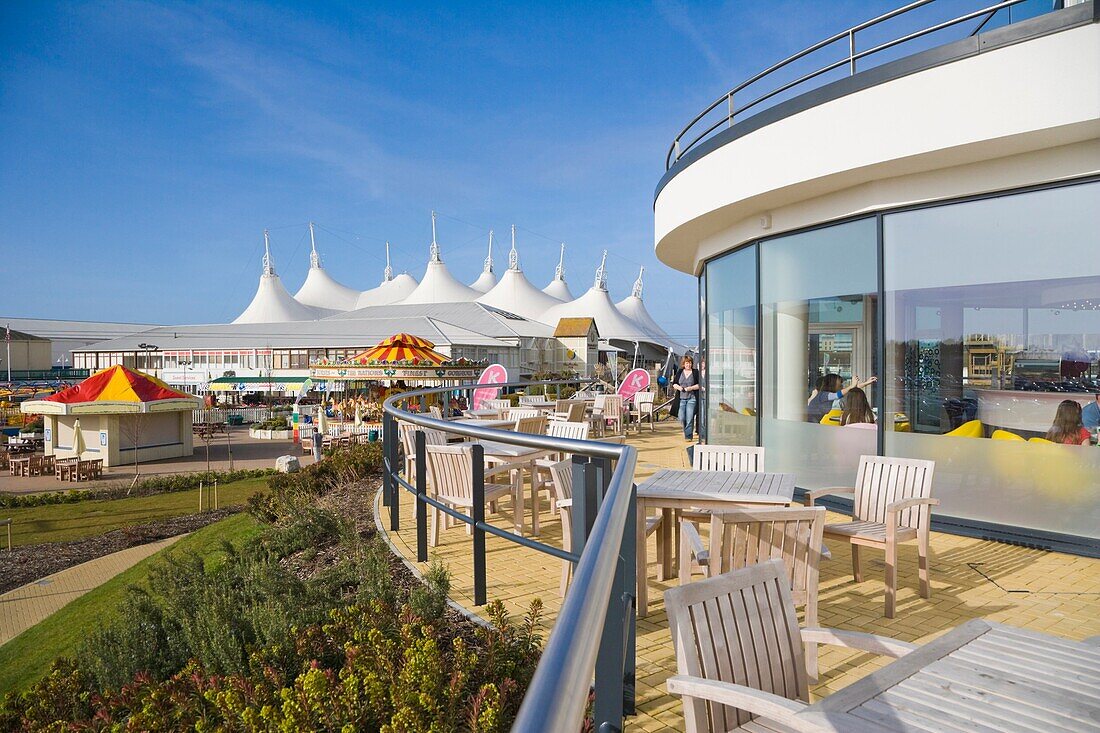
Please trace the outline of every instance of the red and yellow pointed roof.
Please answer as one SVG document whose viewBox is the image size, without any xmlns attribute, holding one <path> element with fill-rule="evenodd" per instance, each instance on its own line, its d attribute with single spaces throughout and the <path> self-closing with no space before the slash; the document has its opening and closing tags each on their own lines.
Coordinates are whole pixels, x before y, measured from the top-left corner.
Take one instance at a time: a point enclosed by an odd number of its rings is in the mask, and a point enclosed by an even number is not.
<svg viewBox="0 0 1100 733">
<path fill-rule="evenodd" d="M 23 413 L 60 415 L 71 414 L 140 413 L 190 410 L 201 406 L 201 400 L 185 393 L 172 389 L 164 382 L 150 375 L 117 365 L 96 373 L 76 385 L 41 400 L 26 401 L 20 405 Z"/>
<path fill-rule="evenodd" d="M 385 339 L 372 348 L 353 357 L 350 361 L 354 363 L 389 363 L 408 362 L 438 365 L 448 361 L 448 357 L 434 350 L 434 344 L 428 340 L 406 333 L 399 333 Z"/>
</svg>

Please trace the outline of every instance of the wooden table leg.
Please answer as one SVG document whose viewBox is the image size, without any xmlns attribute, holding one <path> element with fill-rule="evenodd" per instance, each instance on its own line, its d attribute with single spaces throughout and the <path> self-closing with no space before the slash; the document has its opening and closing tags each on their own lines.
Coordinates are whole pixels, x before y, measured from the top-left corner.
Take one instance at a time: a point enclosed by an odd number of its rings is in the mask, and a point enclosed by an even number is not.
<svg viewBox="0 0 1100 733">
<path fill-rule="evenodd" d="M 675 571 L 673 562 L 674 544 L 673 526 L 675 519 L 675 512 L 670 508 L 662 508 L 662 521 L 659 530 L 662 534 L 663 546 L 659 576 L 659 580 L 667 580 L 672 577 Z"/>
<path fill-rule="evenodd" d="M 636 508 L 637 517 L 636 534 L 636 592 L 637 614 L 639 618 L 645 618 L 648 613 L 647 569 L 648 565 L 646 527 L 647 508 L 643 499 L 638 498 Z"/>
<path fill-rule="evenodd" d="M 540 504 L 537 486 L 537 468 L 533 459 L 527 466 L 529 471 L 531 488 L 532 522 L 532 536 L 538 537 L 540 533 L 540 519 L 539 514 Z M 522 470 L 520 474 L 522 482 Z"/>
</svg>

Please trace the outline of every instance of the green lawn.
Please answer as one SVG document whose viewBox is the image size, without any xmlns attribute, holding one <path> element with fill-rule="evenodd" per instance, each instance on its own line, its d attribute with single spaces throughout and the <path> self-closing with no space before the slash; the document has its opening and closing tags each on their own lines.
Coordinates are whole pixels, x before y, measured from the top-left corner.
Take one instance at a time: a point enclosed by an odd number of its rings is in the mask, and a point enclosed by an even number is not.
<svg viewBox="0 0 1100 733">
<path fill-rule="evenodd" d="M 0 647 L 0 694 L 23 688 L 46 673 L 50 665 L 56 658 L 72 653 L 78 642 L 104 623 L 104 619 L 113 613 L 120 603 L 128 586 L 143 584 L 152 565 L 167 553 L 191 551 L 203 556 L 209 565 L 220 560 L 223 540 L 238 546 L 261 531 L 262 525 L 249 514 L 243 513 L 232 516 L 208 526 L 180 540 L 172 546 L 144 560 L 105 583 L 73 601 L 57 612 Z"/>
<path fill-rule="evenodd" d="M 69 541 L 105 533 L 122 527 L 137 525 L 156 520 L 195 513 L 199 510 L 198 489 L 186 491 L 123 499 L 85 501 L 73 503 L 0 510 L 0 519 L 12 517 L 12 540 L 14 545 Z M 253 493 L 267 490 L 268 477 L 258 477 L 220 485 L 218 491 L 219 505 L 223 507 L 238 504 L 244 504 Z M 208 491 L 204 490 L 204 505 L 209 500 Z"/>
</svg>

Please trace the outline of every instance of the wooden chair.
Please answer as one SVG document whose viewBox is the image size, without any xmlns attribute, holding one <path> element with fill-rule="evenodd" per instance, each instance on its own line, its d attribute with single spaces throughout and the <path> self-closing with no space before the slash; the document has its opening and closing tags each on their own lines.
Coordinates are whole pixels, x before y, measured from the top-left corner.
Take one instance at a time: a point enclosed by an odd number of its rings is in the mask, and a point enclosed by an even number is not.
<svg viewBox="0 0 1100 733">
<path fill-rule="evenodd" d="M 467 444 L 425 446 L 429 479 L 435 498 L 453 507 L 471 510 L 473 506 L 473 467 L 472 446 Z M 511 494 L 513 502 L 514 522 L 516 532 L 521 534 L 523 517 L 521 472 L 509 464 L 493 468 L 485 467 L 485 502 L 493 511 L 499 499 Z M 437 546 L 439 537 L 439 519 L 442 512 L 438 510 L 433 511 L 429 541 L 431 546 Z M 488 478 L 508 472 L 512 478 L 509 484 L 489 483 Z M 472 525 L 467 524 L 467 534 L 472 533 Z"/>
<path fill-rule="evenodd" d="M 410 423 L 398 422 L 399 437 L 404 451 L 405 467 L 405 480 L 415 485 L 415 462 L 416 458 L 415 443 L 415 432 L 423 429 Z M 423 431 L 425 435 L 425 445 L 443 445 L 447 443 L 446 432 L 428 429 Z"/>
<path fill-rule="evenodd" d="M 504 414 L 512 407 L 510 400 L 506 399 L 494 399 L 490 400 L 486 400 L 484 404 L 485 409 L 495 410 L 497 414 L 497 419 L 503 419 Z"/>
<path fill-rule="evenodd" d="M 597 432 L 600 436 L 604 435 L 606 427 L 604 419 L 604 411 L 607 395 L 603 394 L 597 394 L 593 399 L 592 409 L 589 418 L 592 432 Z"/>
<path fill-rule="evenodd" d="M 539 435 L 546 435 L 548 419 L 544 416 L 537 413 L 534 415 L 520 418 L 516 420 L 514 431 L 520 433 Z"/>
<path fill-rule="evenodd" d="M 927 460 L 870 456 L 861 456 L 854 488 L 824 488 L 807 492 L 809 505 L 813 506 L 816 499 L 829 494 L 852 494 L 854 498 L 853 522 L 825 525 L 825 537 L 847 540 L 851 545 L 854 580 L 862 583 L 859 551 L 864 545 L 885 550 L 886 584 L 885 616 L 892 619 L 895 613 L 897 578 L 897 552 L 898 544 L 916 539 L 918 543 L 920 597 L 930 598 L 929 568 L 929 536 L 931 507 L 939 504 L 939 500 L 931 497 L 934 461 Z"/>
<path fill-rule="evenodd" d="M 654 400 L 655 396 L 653 392 L 646 391 L 636 393 L 633 399 L 637 412 L 637 428 L 640 433 L 642 421 L 648 421 L 652 432 L 655 430 L 655 419 L 656 413 L 654 407 Z"/>
<path fill-rule="evenodd" d="M 747 446 L 703 445 L 695 445 L 692 449 L 692 468 L 696 470 L 727 471 L 758 472 L 763 470 L 764 454 L 764 448 Z"/>
<path fill-rule="evenodd" d="M 552 478 L 549 472 L 550 467 L 559 462 L 567 460 L 571 454 L 563 452 L 557 452 L 535 461 L 534 471 L 535 491 L 536 498 L 543 489 L 549 489 L 551 493 L 551 507 L 553 513 L 558 514 L 557 502 L 553 500 L 553 493 Z M 588 440 L 589 426 L 587 422 L 560 422 L 554 421 L 547 424 L 546 432 L 547 436 L 581 440 Z"/>
<path fill-rule="evenodd" d="M 705 574 L 712 577 L 774 558 L 783 560 L 787 571 L 795 607 L 804 607 L 804 624 L 815 628 L 819 624 L 818 609 L 819 567 L 822 556 L 825 509 L 821 507 L 776 507 L 735 509 L 711 514 L 709 548 L 696 552 L 696 559 L 703 567 Z M 691 554 L 696 548 L 690 547 L 687 531 L 681 533 L 680 564 L 680 584 L 690 583 Z M 806 648 L 807 671 L 811 681 L 817 681 L 817 646 L 811 645 Z"/>
<path fill-rule="evenodd" d="M 623 400 L 621 396 L 617 395 L 606 395 L 604 402 L 602 416 L 605 425 L 609 428 L 613 428 L 613 433 L 618 434 L 624 432 L 624 417 Z"/>
<path fill-rule="evenodd" d="M 437 405 L 430 405 L 428 409 L 429 414 L 432 418 L 440 420 L 444 420 L 443 410 Z"/>
<path fill-rule="evenodd" d="M 521 395 L 519 398 L 519 405 L 537 404 L 545 401 L 546 399 L 545 395 Z"/>
<path fill-rule="evenodd" d="M 538 417 L 542 414 L 537 409 L 531 408 L 509 408 L 506 412 L 506 419 L 513 422 L 518 422 L 520 419 Z"/>
<path fill-rule="evenodd" d="M 805 644 L 830 644 L 898 658 L 918 648 L 913 644 L 860 632 L 798 626 L 787 569 L 781 559 L 772 560 L 668 590 L 664 598 L 677 661 L 677 674 L 666 681 L 668 692 L 683 697 L 685 729 L 691 733 L 743 731 L 747 733 L 841 732 L 824 717 L 813 720 L 792 717 L 807 706 L 809 685 L 803 652 Z"/>
<path fill-rule="evenodd" d="M 553 411 L 550 416 L 551 420 L 566 422 L 579 422 L 584 420 L 587 407 L 586 403 L 582 400 L 558 400 Z"/>
<path fill-rule="evenodd" d="M 571 551 L 572 543 L 571 509 L 572 503 L 572 460 L 562 460 L 548 466 L 554 497 L 554 503 L 558 508 L 561 518 L 563 550 Z M 573 563 L 563 560 L 562 572 L 559 591 L 563 597 L 566 592 L 570 582 Z M 646 518 L 646 536 L 653 534 L 661 525 L 661 516 Z M 658 537 L 658 556 L 662 555 L 663 545 L 660 533 Z"/>
</svg>

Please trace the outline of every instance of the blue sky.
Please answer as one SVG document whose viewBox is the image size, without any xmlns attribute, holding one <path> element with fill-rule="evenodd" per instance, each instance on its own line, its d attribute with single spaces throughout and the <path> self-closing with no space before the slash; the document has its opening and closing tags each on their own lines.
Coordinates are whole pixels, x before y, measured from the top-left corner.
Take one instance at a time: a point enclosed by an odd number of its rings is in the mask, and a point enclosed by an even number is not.
<svg viewBox="0 0 1100 733">
<path fill-rule="evenodd" d="M 664 0 L 654 3 L 369 4 L 349 3 L 4 3 L 0 8 L 0 248 L 0 315 L 171 323 L 225 322 L 247 306 L 259 275 L 263 228 L 270 228 L 277 269 L 292 293 L 308 269 L 306 221 L 318 221 L 318 246 L 331 273 L 350 287 L 371 288 L 381 279 L 383 241 L 392 241 L 395 268 L 420 276 L 427 257 L 431 208 L 440 211 L 439 238 L 445 259 L 459 278 L 471 282 L 479 273 L 489 227 L 505 247 L 508 226 L 516 223 L 524 272 L 541 287 L 551 278 L 560 240 L 567 243 L 567 278 L 577 296 L 589 286 L 602 249 L 609 249 L 609 283 L 614 299 L 626 296 L 641 264 L 647 265 L 646 304 L 672 335 L 691 341 L 696 331 L 695 280 L 659 264 L 652 253 L 652 197 L 671 138 L 697 111 L 740 80 L 788 54 L 891 5 L 877 2 L 747 2 L 685 4 Z"/>
</svg>

